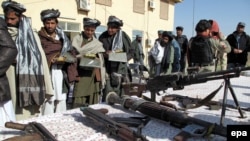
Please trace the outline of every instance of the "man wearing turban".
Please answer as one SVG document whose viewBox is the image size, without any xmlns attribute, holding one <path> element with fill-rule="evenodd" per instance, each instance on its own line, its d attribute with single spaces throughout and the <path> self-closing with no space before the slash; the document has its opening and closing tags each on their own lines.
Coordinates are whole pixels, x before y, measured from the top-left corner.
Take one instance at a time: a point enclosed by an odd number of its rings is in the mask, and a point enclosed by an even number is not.
<svg viewBox="0 0 250 141">
<path fill-rule="evenodd" d="M 123 25 L 123 21 L 118 18 L 115 16 L 109 16 L 107 25 L 108 27 L 107 31 L 103 32 L 100 36 L 99 39 L 103 44 L 103 46 L 105 50 L 104 57 L 105 61 L 105 65 L 108 76 L 107 77 L 106 85 L 104 93 L 104 95 L 109 93 L 110 92 L 115 92 L 119 95 L 122 95 L 122 89 L 121 84 L 124 83 L 120 81 L 131 81 L 129 80 L 128 79 L 128 74 L 127 61 L 131 59 L 132 57 L 131 40 L 129 37 L 121 28 Z M 116 60 L 116 55 L 120 57 L 119 59 L 123 58 L 120 60 Z M 121 80 L 121 74 L 124 78 L 126 78 Z"/>
<path fill-rule="evenodd" d="M 78 63 L 77 69 L 80 78 L 78 82 L 75 83 L 74 92 L 74 107 L 78 107 L 83 105 L 86 104 L 93 104 L 98 103 L 101 96 L 101 91 L 105 84 L 105 68 L 103 55 L 102 55 L 105 51 L 103 47 L 101 42 L 95 38 L 95 32 L 96 28 L 100 25 L 100 21 L 96 19 L 93 19 L 85 17 L 84 19 L 83 17 L 83 31 L 79 34 L 77 35 L 73 38 L 72 45 L 75 49 L 77 53 Z"/>
<path fill-rule="evenodd" d="M 40 38 L 42 46 L 46 55 L 47 60 L 51 75 L 51 79 L 53 86 L 54 92 L 54 96 L 47 98 L 42 110 L 43 115 L 61 112 L 66 111 L 66 99 L 68 91 L 69 85 L 76 81 L 78 75 L 76 69 L 76 64 L 74 54 L 72 53 L 72 49 L 71 42 L 63 31 L 58 25 L 58 19 L 57 19 L 60 15 L 60 11 L 53 9 L 48 9 L 41 11 L 40 16 L 44 26 L 39 30 L 38 34 Z"/>
<path fill-rule="evenodd" d="M 7 24 L 9 32 L 12 38 L 15 42 L 18 52 L 15 64 L 10 67 L 7 73 L 11 88 L 11 95 L 12 99 L 15 109 L 16 115 L 16 119 L 19 120 L 31 117 L 39 114 L 39 108 L 43 103 L 45 99 L 45 94 L 53 94 L 51 82 L 47 80 L 49 75 L 46 58 L 44 53 L 41 47 L 40 41 L 36 33 L 32 29 L 30 23 L 30 19 L 23 14 L 27 9 L 21 4 L 14 1 L 5 1 L 1 3 L 4 12 L 5 20 Z"/>
</svg>

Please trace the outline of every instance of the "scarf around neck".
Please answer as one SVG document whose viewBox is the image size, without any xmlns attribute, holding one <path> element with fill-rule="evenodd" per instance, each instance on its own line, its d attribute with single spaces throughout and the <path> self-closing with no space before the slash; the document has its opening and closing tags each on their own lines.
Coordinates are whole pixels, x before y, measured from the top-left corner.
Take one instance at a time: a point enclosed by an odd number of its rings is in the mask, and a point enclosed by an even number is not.
<svg viewBox="0 0 250 141">
<path fill-rule="evenodd" d="M 40 54 L 37 42 L 35 39 L 32 28 L 31 27 L 29 19 L 27 17 L 23 16 L 20 21 L 19 28 L 16 30 L 10 28 L 9 32 L 11 32 L 12 38 L 16 37 L 15 42 L 17 47 L 18 53 L 16 60 L 17 60 L 16 68 L 17 80 L 17 84 L 19 84 L 19 86 L 17 90 L 19 95 L 19 103 L 20 107 L 23 107 L 36 104 L 37 105 L 41 105 L 44 101 L 45 94 L 44 79 L 44 74 L 43 70 L 41 54 Z"/>
</svg>

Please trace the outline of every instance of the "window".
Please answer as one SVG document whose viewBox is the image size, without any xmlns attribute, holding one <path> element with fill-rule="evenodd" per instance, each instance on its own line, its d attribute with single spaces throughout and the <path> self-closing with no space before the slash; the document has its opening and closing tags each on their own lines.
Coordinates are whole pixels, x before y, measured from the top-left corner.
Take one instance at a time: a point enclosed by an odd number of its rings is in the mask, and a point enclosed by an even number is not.
<svg viewBox="0 0 250 141">
<path fill-rule="evenodd" d="M 98 39 L 101 34 L 108 29 L 106 28 L 108 27 L 104 26 L 100 25 L 102 26 L 98 26 L 95 31 L 96 38 Z"/>
<path fill-rule="evenodd" d="M 161 0 L 160 3 L 160 19 L 168 20 L 168 14 L 169 4 L 168 0 Z"/>
<path fill-rule="evenodd" d="M 59 25 L 64 31 L 78 32 L 82 31 L 80 29 L 80 24 L 79 23 L 65 22 L 61 21 L 60 20 Z"/>
<path fill-rule="evenodd" d="M 112 4 L 112 0 L 96 0 L 96 2 L 95 0 L 96 4 L 102 4 L 100 5 L 110 6 L 111 8 Z"/>
<path fill-rule="evenodd" d="M 139 30 L 133 30 L 132 33 L 132 41 L 136 39 L 136 35 L 141 35 L 143 40 L 143 31 Z"/>
<path fill-rule="evenodd" d="M 144 14 L 145 10 L 144 12 L 145 6 L 145 0 L 133 0 L 133 12 L 140 13 L 140 14 Z"/>
</svg>

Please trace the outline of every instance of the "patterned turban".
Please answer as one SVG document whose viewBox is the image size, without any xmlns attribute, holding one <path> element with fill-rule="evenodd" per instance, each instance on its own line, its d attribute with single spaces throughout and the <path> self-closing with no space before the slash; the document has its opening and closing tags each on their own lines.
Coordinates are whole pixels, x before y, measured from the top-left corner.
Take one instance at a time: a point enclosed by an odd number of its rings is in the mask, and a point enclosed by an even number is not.
<svg viewBox="0 0 250 141">
<path fill-rule="evenodd" d="M 123 26 L 123 21 L 118 18 L 115 16 L 109 16 L 108 21 L 108 25 L 115 25 L 121 27 L 119 26 Z"/>
<path fill-rule="evenodd" d="M 46 9 L 48 10 L 43 10 L 40 14 L 42 22 L 43 21 L 48 18 L 57 18 L 61 15 L 60 14 L 59 10 L 51 9 Z"/>
<path fill-rule="evenodd" d="M 100 25 L 102 23 L 98 20 L 96 19 L 86 18 L 88 17 L 84 18 L 83 17 L 83 22 L 84 26 L 95 26 L 96 27 Z"/>
<path fill-rule="evenodd" d="M 5 11 L 8 7 L 13 9 L 17 12 L 21 14 L 22 13 L 26 11 L 26 7 L 25 9 L 24 5 L 21 4 L 14 1 L 3 1 L 1 7 L 2 5 L 3 10 Z"/>
</svg>

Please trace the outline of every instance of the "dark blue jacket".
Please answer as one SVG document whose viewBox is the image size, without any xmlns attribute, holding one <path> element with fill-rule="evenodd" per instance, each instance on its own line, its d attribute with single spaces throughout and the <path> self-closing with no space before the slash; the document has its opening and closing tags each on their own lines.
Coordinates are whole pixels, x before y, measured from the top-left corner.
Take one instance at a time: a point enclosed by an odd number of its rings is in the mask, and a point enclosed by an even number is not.
<svg viewBox="0 0 250 141">
<path fill-rule="evenodd" d="M 247 52 L 249 51 L 250 45 L 250 39 L 249 35 L 247 35 L 244 31 L 242 34 L 239 40 L 239 44 L 237 41 L 237 33 L 236 31 L 234 32 L 227 37 L 227 41 L 228 41 L 231 47 L 231 51 L 232 52 L 228 53 L 228 63 L 232 63 L 236 64 L 237 63 L 243 65 L 245 65 L 247 61 Z M 235 49 L 235 48 L 243 50 L 244 51 L 240 54 L 235 54 L 233 50 Z"/>
</svg>

